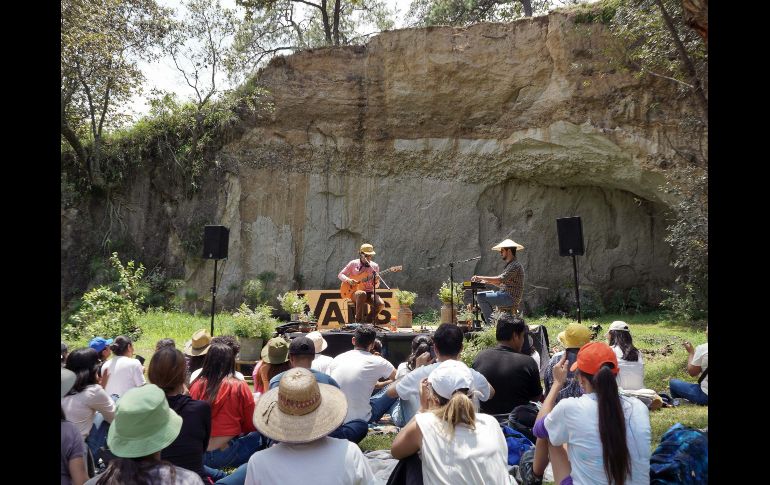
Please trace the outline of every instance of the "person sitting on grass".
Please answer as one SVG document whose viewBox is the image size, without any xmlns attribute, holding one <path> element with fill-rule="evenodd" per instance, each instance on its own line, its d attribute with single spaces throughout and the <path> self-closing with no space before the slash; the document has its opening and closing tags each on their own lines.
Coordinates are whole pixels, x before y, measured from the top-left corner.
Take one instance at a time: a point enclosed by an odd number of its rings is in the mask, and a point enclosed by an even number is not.
<svg viewBox="0 0 770 485">
<path fill-rule="evenodd" d="M 684 346 L 688 353 L 687 371 L 690 376 L 700 376 L 697 383 L 689 383 L 681 380 L 675 379 L 670 380 L 669 385 L 672 398 L 684 398 L 693 403 L 700 405 L 708 405 L 708 342 L 693 348 L 692 343 L 685 341 Z M 706 336 L 708 336 L 708 327 L 706 327 Z"/>
<path fill-rule="evenodd" d="M 141 386 L 145 384 L 144 371 L 142 364 L 139 360 L 134 358 L 134 352 L 133 343 L 130 338 L 123 336 L 118 336 L 110 346 L 113 357 L 102 365 L 102 373 L 107 382 L 104 386 L 105 390 L 109 395 L 119 397 L 132 388 Z"/>
<path fill-rule="evenodd" d="M 206 329 L 199 329 L 192 334 L 192 338 L 185 343 L 183 352 L 186 356 L 187 368 L 187 376 L 186 385 L 189 386 L 193 379 L 191 377 L 192 373 L 201 368 L 205 359 L 205 357 L 211 343 L 211 337 Z"/>
<path fill-rule="evenodd" d="M 237 338 L 231 335 L 222 335 L 211 338 L 211 343 L 221 343 L 229 346 L 232 350 L 237 359 L 237 357 L 240 350 L 240 344 Z M 191 373 L 190 378 L 190 382 L 196 379 L 200 373 L 202 369 L 197 369 Z M 244 376 L 240 371 L 235 370 L 233 376 L 240 380 L 245 380 Z"/>
<path fill-rule="evenodd" d="M 493 416 L 476 412 L 472 399 L 474 378 L 470 369 L 461 362 L 451 360 L 442 363 L 421 381 L 421 410 L 397 435 L 391 447 L 391 455 L 397 459 L 404 459 L 420 451 L 422 464 L 422 476 L 424 484 L 510 484 L 515 483 L 507 468 L 507 445 L 500 426 Z"/>
<path fill-rule="evenodd" d="M 567 325 L 566 329 L 557 335 L 559 341 L 566 350 L 554 353 L 547 365 L 544 372 L 544 393 L 548 395 L 554 380 L 553 369 L 565 354 L 567 358 L 567 369 L 576 361 L 576 357 L 579 349 L 591 340 L 591 332 L 585 325 L 573 322 Z M 557 403 L 562 399 L 566 397 L 579 397 L 584 393 L 573 372 L 570 371 L 564 384 L 561 389 L 556 401 Z"/>
<path fill-rule="evenodd" d="M 328 374 L 328 368 L 333 358 L 322 354 L 328 347 L 328 342 L 324 339 L 322 334 L 318 331 L 308 332 L 306 336 L 314 342 L 315 346 L 315 357 L 312 363 L 311 368 L 323 373 Z"/>
<path fill-rule="evenodd" d="M 66 420 L 63 408 L 61 410 L 61 485 L 82 485 L 88 478 L 86 463 L 86 446 L 82 436 L 77 427 L 72 423 Z M 61 368 L 61 393 L 60 397 L 64 397 L 70 390 L 76 381 L 76 376 L 71 370 Z"/>
<path fill-rule="evenodd" d="M 576 362 L 570 368 L 565 354 L 553 369 L 554 381 L 537 417 L 533 431 L 537 438 L 533 462 L 526 461 L 529 451 L 523 455 L 520 469 L 524 484 L 539 484 L 550 458 L 553 469 L 555 483 L 561 485 L 582 484 L 649 485 L 651 427 L 648 409 L 640 400 L 619 395 L 617 383 L 618 364 L 615 352 L 604 342 L 589 342 L 578 351 Z M 565 398 L 556 403 L 558 395 L 567 381 L 568 371 L 576 372 L 575 377 L 585 392 L 579 398 Z"/>
<path fill-rule="evenodd" d="M 87 485 L 99 485 L 141 483 L 148 483 L 186 485 L 204 485 L 199 475 L 191 471 L 161 460 L 161 451 L 172 443 L 178 437 L 184 420 L 168 406 L 167 399 L 163 391 L 152 383 L 129 390 L 121 397 L 113 424 L 109 430 L 107 442 L 115 457 L 103 473 L 87 481 Z"/>
<path fill-rule="evenodd" d="M 289 344 L 285 338 L 279 336 L 270 339 L 261 351 L 261 360 L 254 368 L 252 375 L 254 386 L 254 392 L 258 395 L 267 391 L 269 387 L 270 380 L 275 376 L 291 368 L 288 355 Z"/>
<path fill-rule="evenodd" d="M 631 334 L 628 324 L 622 321 L 614 321 L 610 326 L 607 335 L 608 343 L 614 351 L 618 359 L 619 370 L 618 377 L 618 383 L 619 387 L 625 390 L 638 390 L 644 388 L 644 365 L 641 353 L 633 344 L 633 340 Z"/>
<path fill-rule="evenodd" d="M 165 347 L 176 348 L 176 345 L 174 339 L 170 338 L 163 338 L 158 340 L 155 350 L 157 351 Z"/>
</svg>

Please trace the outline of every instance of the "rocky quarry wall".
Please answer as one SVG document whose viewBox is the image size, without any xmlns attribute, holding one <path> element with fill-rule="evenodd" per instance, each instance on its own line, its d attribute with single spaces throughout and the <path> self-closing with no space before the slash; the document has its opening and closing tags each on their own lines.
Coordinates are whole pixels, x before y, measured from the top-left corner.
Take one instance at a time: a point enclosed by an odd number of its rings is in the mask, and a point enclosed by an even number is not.
<svg viewBox="0 0 770 485">
<path fill-rule="evenodd" d="M 572 260 L 558 256 L 557 217 L 581 216 L 586 254 L 578 259 L 581 288 L 594 288 L 604 296 L 636 286 L 652 303 L 661 297 L 658 289 L 672 283 L 671 250 L 664 241 L 667 210 L 674 201 L 662 189 L 665 168 L 677 162 L 675 153 L 689 152 L 706 141 L 685 131 L 679 121 L 693 109 L 666 82 L 640 78 L 609 66 L 605 53 L 611 42 L 605 27 L 598 24 L 578 24 L 564 12 L 503 24 L 480 24 L 465 28 L 440 27 L 391 31 L 372 38 L 366 45 L 313 50 L 275 59 L 257 75 L 275 108 L 268 120 L 244 122 L 238 134 L 222 148 L 202 187 L 191 199 L 178 195 L 149 167 L 138 172 L 123 194 L 123 233 L 145 263 L 177 270 L 202 296 L 210 291 L 213 266 L 185 250 L 185 239 L 202 238 L 202 223 L 222 224 L 230 228 L 229 256 L 218 284 L 222 293 L 263 272 L 276 272 L 276 288 L 336 288 L 338 269 L 355 256 L 361 242 L 373 243 L 380 266 L 404 265 L 404 270 L 385 279 L 391 286 L 418 292 L 417 310 L 438 306 L 437 290 L 450 268 L 420 269 L 480 255 L 481 259 L 454 267 L 456 282 L 477 274 L 498 274 L 503 265 L 491 246 L 508 236 L 526 247 L 518 256 L 526 271 L 524 302 L 532 310 L 558 289 L 572 285 Z M 105 219 L 106 204 L 92 199 L 90 205 L 62 210 L 62 254 L 63 292 L 83 284 L 81 248 Z"/>
</svg>

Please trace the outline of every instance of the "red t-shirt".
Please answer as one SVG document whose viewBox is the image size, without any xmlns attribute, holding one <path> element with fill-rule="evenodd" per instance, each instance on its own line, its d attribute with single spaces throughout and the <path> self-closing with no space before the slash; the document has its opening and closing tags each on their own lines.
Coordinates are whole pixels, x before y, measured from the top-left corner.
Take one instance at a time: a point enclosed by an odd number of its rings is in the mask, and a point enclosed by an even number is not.
<svg viewBox="0 0 770 485">
<path fill-rule="evenodd" d="M 233 377 L 228 377 L 221 384 L 211 410 L 212 421 L 211 436 L 235 436 L 245 433 L 256 431 L 253 422 L 253 416 L 255 408 L 254 398 L 247 383 Z M 190 396 L 194 399 L 205 400 L 206 379 L 201 378 L 195 381 L 190 388 Z"/>
</svg>

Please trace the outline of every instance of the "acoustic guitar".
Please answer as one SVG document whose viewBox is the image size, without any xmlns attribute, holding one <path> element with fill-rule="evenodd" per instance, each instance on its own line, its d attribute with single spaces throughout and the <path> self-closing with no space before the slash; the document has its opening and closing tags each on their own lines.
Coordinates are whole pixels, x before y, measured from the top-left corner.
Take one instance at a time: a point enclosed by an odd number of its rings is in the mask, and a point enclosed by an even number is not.
<svg viewBox="0 0 770 485">
<path fill-rule="evenodd" d="M 352 299 L 355 292 L 358 291 L 364 291 L 366 282 L 372 279 L 373 275 L 369 274 L 358 275 L 350 276 L 351 279 L 355 280 L 355 283 L 342 282 L 340 289 L 340 294 L 343 299 Z M 394 266 L 376 274 L 380 275 L 392 272 L 397 272 L 402 270 L 403 266 Z"/>
</svg>

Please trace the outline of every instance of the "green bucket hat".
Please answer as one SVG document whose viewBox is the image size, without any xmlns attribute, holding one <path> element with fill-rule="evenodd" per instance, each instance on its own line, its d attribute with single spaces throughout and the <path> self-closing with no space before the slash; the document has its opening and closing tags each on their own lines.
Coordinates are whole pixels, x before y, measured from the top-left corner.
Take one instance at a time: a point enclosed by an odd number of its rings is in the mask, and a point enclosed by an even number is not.
<svg viewBox="0 0 770 485">
<path fill-rule="evenodd" d="M 165 448 L 173 442 L 180 432 L 183 420 L 178 414 L 169 408 L 165 394 L 159 387 L 153 384 L 146 384 L 127 391 L 118 402 L 114 419 L 109 429 L 107 443 L 112 453 L 118 457 L 127 458 L 136 458 L 150 455 Z"/>
<path fill-rule="evenodd" d="M 283 337 L 274 337 L 268 341 L 261 351 L 261 357 L 263 361 L 272 364 L 279 364 L 287 362 L 289 359 L 288 355 L 289 353 L 289 343 Z"/>
</svg>

